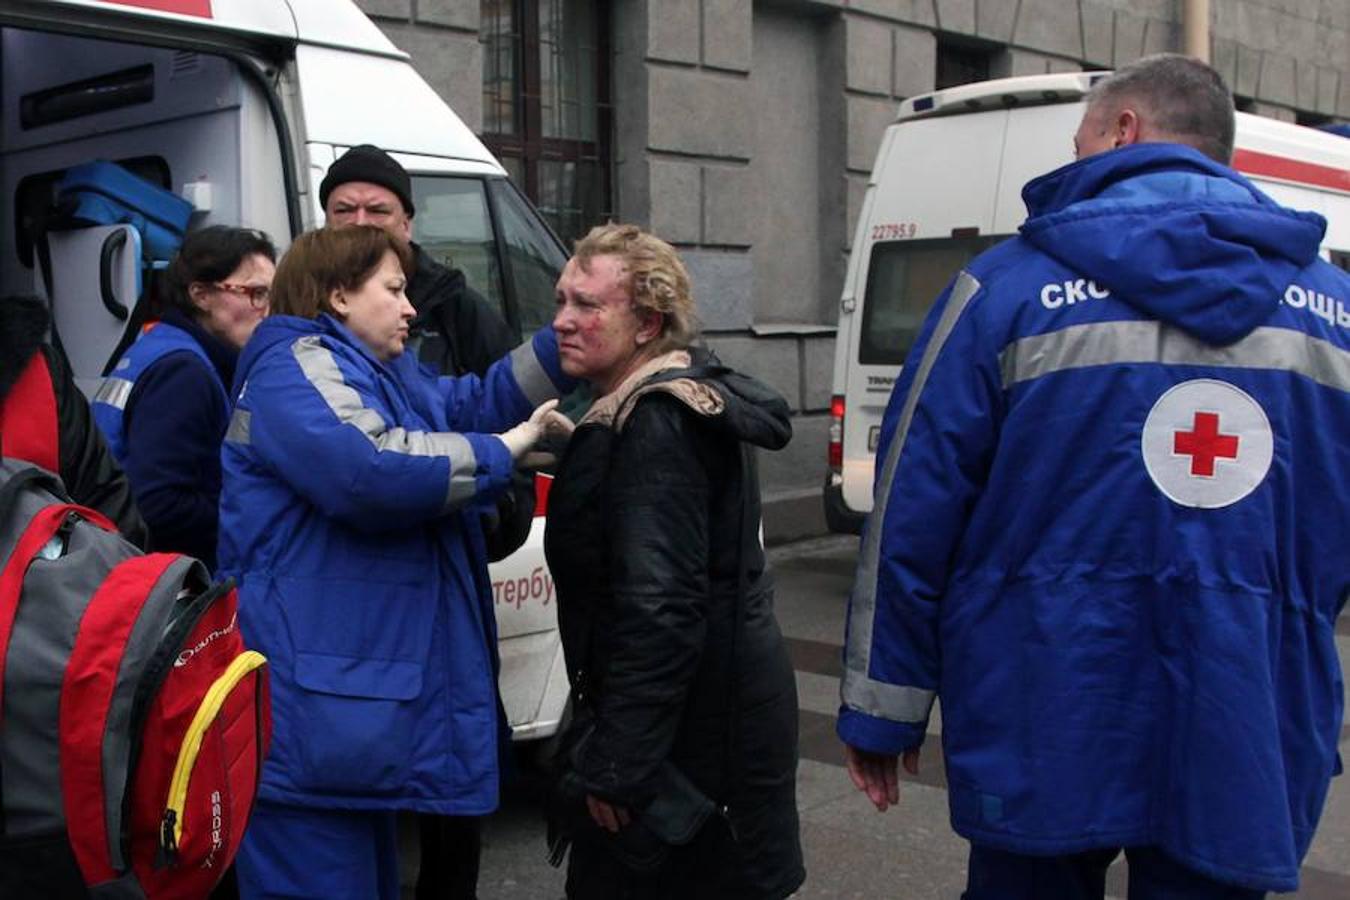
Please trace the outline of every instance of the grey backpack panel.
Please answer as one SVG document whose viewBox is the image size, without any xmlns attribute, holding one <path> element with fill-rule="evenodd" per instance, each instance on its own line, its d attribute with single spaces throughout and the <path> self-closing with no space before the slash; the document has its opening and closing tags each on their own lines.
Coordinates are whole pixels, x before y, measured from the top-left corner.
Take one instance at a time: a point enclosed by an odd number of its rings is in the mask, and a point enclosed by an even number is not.
<svg viewBox="0 0 1350 900">
<path fill-rule="evenodd" d="M 4 675 L 4 725 L 6 737 L 0 759 L 8 833 L 15 836 L 48 832 L 64 826 L 59 770 L 58 719 L 60 691 L 66 660 L 70 657 L 83 610 L 111 567 L 140 553 L 134 546 L 81 519 L 68 524 L 58 559 L 35 558 L 24 580 L 23 599 L 15 619 Z M 20 505 L 28 507 L 32 495 L 46 492 L 26 488 Z M 44 506 L 62 501 L 48 494 Z"/>
</svg>

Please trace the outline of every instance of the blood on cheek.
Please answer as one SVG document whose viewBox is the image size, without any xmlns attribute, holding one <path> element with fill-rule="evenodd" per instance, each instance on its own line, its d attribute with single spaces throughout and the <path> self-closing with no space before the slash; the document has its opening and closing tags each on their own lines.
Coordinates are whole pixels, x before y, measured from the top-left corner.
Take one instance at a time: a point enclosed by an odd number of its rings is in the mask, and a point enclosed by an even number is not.
<svg viewBox="0 0 1350 900">
<path fill-rule="evenodd" d="M 600 330 L 601 326 L 600 317 L 590 312 L 584 311 L 579 317 L 577 327 L 579 332 L 587 336 L 592 336 Z"/>
</svg>

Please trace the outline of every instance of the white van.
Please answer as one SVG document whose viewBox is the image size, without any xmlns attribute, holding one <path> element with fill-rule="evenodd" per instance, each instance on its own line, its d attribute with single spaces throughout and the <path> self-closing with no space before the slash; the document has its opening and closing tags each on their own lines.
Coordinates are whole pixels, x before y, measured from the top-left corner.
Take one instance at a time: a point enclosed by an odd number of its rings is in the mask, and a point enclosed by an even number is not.
<svg viewBox="0 0 1350 900">
<path fill-rule="evenodd" d="M 874 459 L 883 415 L 898 373 L 932 303 L 956 273 L 978 253 L 1016 233 L 1026 214 L 1020 191 L 1028 181 L 1073 161 L 1072 139 L 1084 110 L 1083 97 L 1101 72 L 1019 77 L 962 86 L 906 99 L 882 140 L 861 209 L 842 293 L 835 352 L 827 474 L 824 491 L 826 518 L 832 531 L 857 533 L 873 504 Z M 1239 112 L 1234 165 L 1276 201 L 1292 208 L 1317 211 L 1329 221 L 1322 254 L 1343 267 L 1350 267 L 1350 140 L 1324 132 Z"/>
<path fill-rule="evenodd" d="M 523 335 L 552 319 L 554 281 L 567 257 L 564 248 L 491 154 L 368 18 L 349 0 L 27 0 L 0 4 L 0 181 L 6 212 L 0 219 L 0 291 L 44 294 L 27 223 L 53 201 L 53 186 L 67 168 L 96 159 L 110 159 L 194 202 L 192 228 L 219 223 L 263 228 L 283 249 L 294 235 L 323 222 L 316 191 L 330 163 L 350 146 L 369 142 L 388 149 L 413 175 L 415 239 L 434 257 L 451 260 Z M 568 696 L 551 583 L 542 553 L 542 502 L 525 547 L 491 569 L 500 638 L 502 695 L 516 738 L 544 737 L 556 731 Z M 102 278 L 123 301 L 139 294 L 140 265 L 129 243 L 106 254 L 96 229 L 51 235 L 54 318 L 81 387 L 94 386 L 129 324 L 99 302 Z"/>
</svg>

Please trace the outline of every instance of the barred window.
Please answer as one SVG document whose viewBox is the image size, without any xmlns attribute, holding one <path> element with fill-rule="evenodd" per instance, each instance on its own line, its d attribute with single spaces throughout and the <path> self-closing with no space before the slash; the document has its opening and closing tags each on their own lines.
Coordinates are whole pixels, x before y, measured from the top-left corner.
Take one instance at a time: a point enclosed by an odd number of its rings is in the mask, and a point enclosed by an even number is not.
<svg viewBox="0 0 1350 900">
<path fill-rule="evenodd" d="M 481 0 L 484 92 L 483 140 L 568 246 L 591 227 L 612 217 L 609 2 L 590 0 Z"/>
<path fill-rule="evenodd" d="M 937 42 L 935 88 L 939 90 L 960 85 L 988 80 L 991 76 L 992 67 L 995 50 L 991 46 L 949 35 L 940 35 Z"/>
</svg>

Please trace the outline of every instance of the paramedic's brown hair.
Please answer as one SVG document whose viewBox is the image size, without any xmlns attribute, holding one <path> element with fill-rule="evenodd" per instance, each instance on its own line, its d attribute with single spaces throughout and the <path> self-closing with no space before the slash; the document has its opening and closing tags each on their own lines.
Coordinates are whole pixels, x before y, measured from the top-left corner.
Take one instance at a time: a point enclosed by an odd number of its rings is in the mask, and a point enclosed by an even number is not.
<svg viewBox="0 0 1350 900">
<path fill-rule="evenodd" d="M 305 233 L 296 239 L 278 264 L 271 288 L 271 313 L 313 319 L 321 313 L 333 313 L 329 299 L 334 290 L 355 290 L 372 276 L 387 253 L 394 252 L 405 275 L 410 276 L 413 270 L 411 251 L 406 244 L 375 225 L 353 225 L 337 228 L 322 228 Z"/>
</svg>

